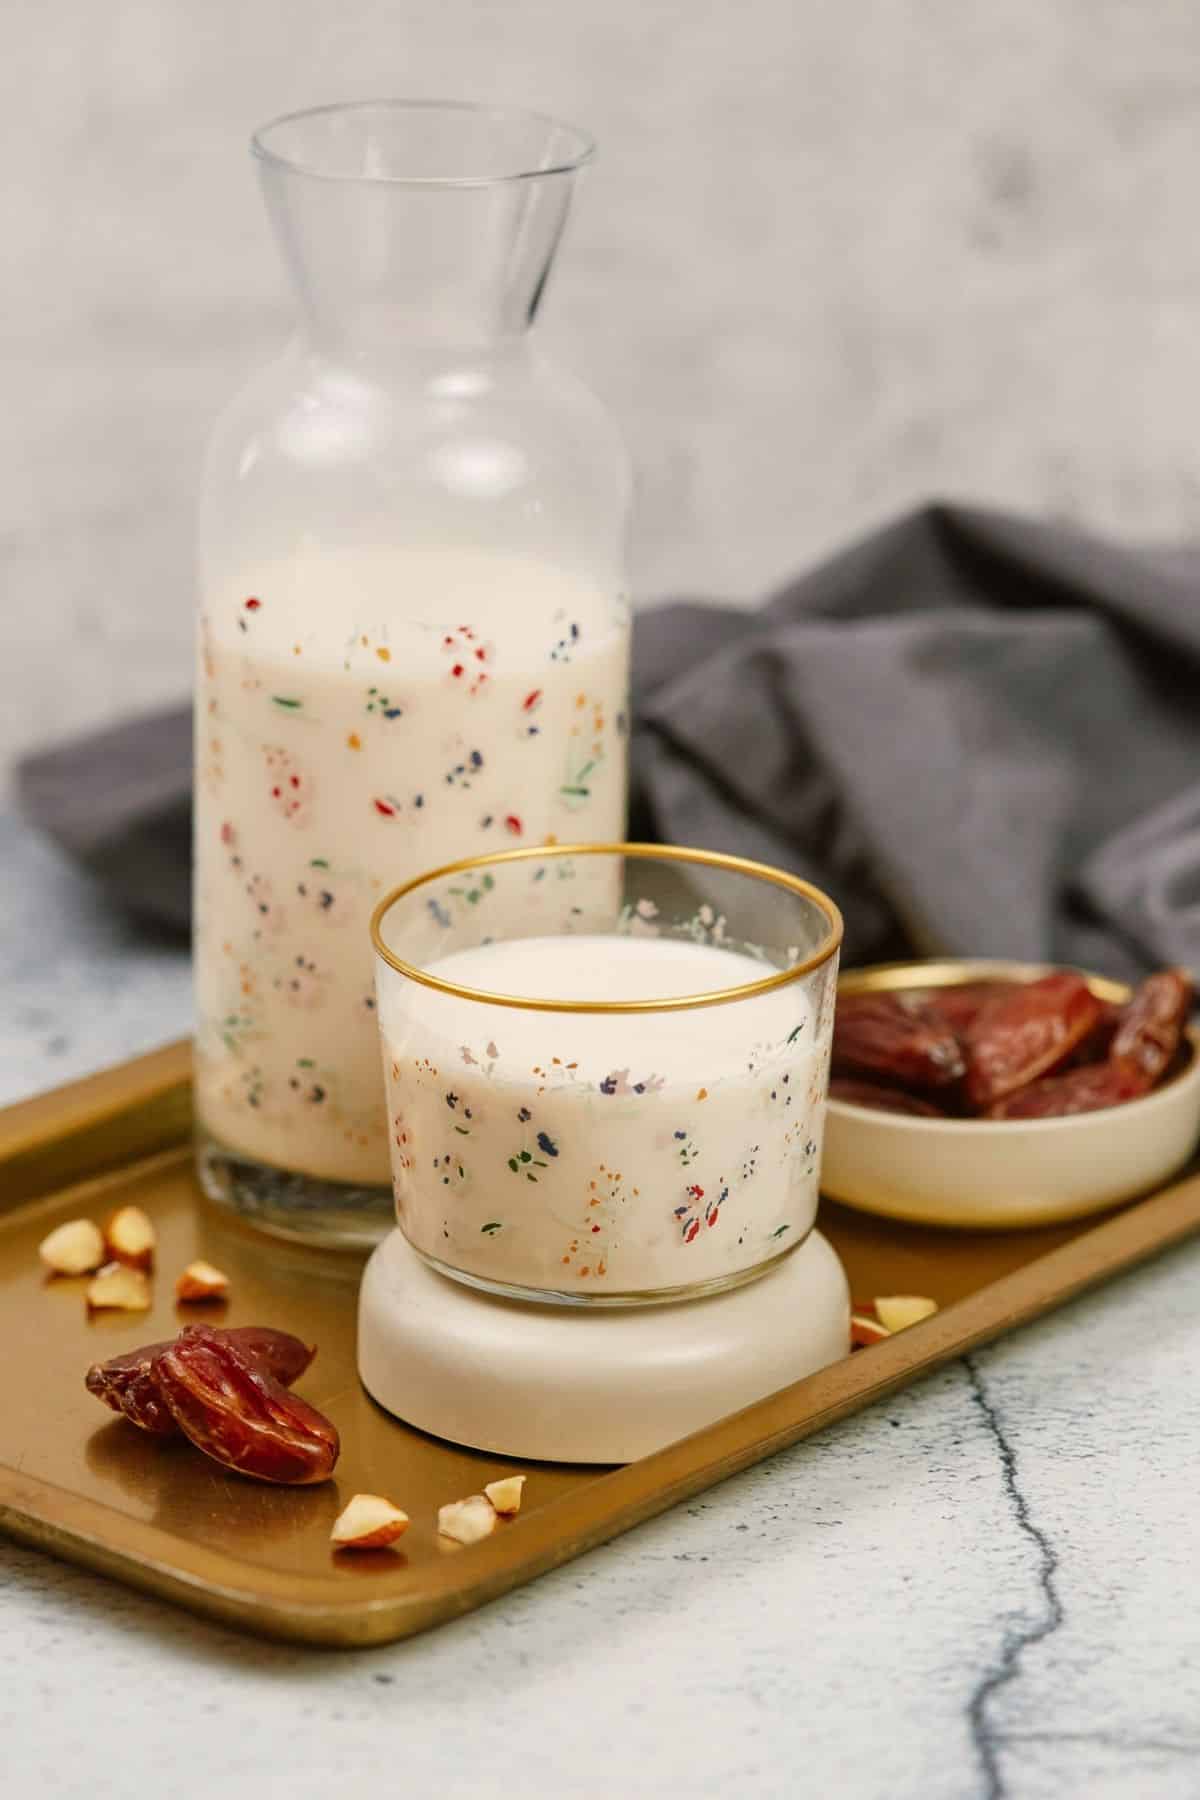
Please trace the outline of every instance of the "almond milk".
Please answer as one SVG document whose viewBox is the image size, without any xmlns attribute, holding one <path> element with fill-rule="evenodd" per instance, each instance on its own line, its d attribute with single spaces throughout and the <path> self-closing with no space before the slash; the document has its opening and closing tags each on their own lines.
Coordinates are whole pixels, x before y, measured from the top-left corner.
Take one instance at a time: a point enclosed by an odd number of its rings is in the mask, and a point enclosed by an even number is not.
<svg viewBox="0 0 1200 1800">
<path fill-rule="evenodd" d="M 738 1279 L 802 1242 L 815 1218 L 831 1007 L 816 1011 L 804 977 L 751 999 L 657 1013 L 532 1011 L 429 989 L 381 963 L 378 974 L 398 1220 L 410 1242 L 439 1266 L 504 1290 L 546 1290 L 586 1299 L 713 1287 Z M 625 1001 L 708 993 L 764 980 L 776 971 L 753 956 L 707 943 L 586 933 L 499 941 L 455 952 L 427 965 L 429 973 L 466 988 L 536 998 Z"/>
<path fill-rule="evenodd" d="M 368 927 L 371 910 L 383 891 L 429 868 L 474 854 L 539 842 L 619 839 L 624 826 L 628 631 L 623 601 L 547 563 L 437 547 L 413 552 L 306 553 L 296 564 L 263 565 L 207 594 L 201 619 L 196 718 L 196 883 L 197 1109 L 201 1126 L 220 1147 L 270 1165 L 338 1182 L 384 1185 L 389 1181 L 388 1139 Z"/>
</svg>

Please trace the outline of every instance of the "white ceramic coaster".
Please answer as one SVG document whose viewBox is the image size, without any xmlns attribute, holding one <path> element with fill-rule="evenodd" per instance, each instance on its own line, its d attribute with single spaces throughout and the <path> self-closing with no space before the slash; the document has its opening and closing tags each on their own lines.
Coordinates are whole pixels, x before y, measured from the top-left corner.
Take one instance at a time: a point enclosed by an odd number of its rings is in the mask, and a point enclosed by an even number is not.
<svg viewBox="0 0 1200 1800">
<path fill-rule="evenodd" d="M 849 1351 L 849 1293 L 841 1263 L 827 1241 L 817 1232 L 773 1271 L 743 1287 L 705 1299 L 638 1309 L 590 1309 L 534 1305 L 493 1298 L 432 1272 L 395 1229 L 373 1254 L 363 1277 L 359 1315 L 359 1371 L 366 1389 L 387 1410 L 430 1434 L 498 1454 L 534 1460 L 611 1463 L 638 1459 L 840 1358 Z"/>
</svg>

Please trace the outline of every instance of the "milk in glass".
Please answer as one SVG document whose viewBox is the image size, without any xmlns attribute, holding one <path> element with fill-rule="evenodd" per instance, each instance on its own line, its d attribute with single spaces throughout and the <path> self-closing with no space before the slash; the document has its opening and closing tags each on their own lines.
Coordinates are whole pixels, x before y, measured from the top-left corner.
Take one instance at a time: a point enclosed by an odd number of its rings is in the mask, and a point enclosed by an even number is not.
<svg viewBox="0 0 1200 1800">
<path fill-rule="evenodd" d="M 818 1006 L 803 980 L 721 1004 L 655 1012 L 537 1011 L 430 988 L 381 963 L 379 985 L 398 1219 L 410 1243 L 441 1267 L 503 1290 L 548 1290 L 585 1300 L 711 1288 L 738 1279 L 802 1242 L 815 1217 L 832 1005 Z M 567 1000 L 649 1000 L 726 991 L 774 976 L 775 968 L 743 950 L 666 938 L 587 932 L 483 942 L 426 964 L 426 973 L 477 994 Z"/>
</svg>

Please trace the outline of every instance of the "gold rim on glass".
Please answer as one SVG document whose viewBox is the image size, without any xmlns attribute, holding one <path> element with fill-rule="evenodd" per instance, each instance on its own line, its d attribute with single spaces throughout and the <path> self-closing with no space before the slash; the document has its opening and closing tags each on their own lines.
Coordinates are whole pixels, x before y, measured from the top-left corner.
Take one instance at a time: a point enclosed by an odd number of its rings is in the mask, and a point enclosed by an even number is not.
<svg viewBox="0 0 1200 1800">
<path fill-rule="evenodd" d="M 527 847 L 457 860 L 425 873 L 394 889 L 380 900 L 371 916 L 370 933 L 375 952 L 397 973 L 424 986 L 474 1002 L 540 1012 L 627 1014 L 667 1012 L 724 1004 L 769 993 L 804 977 L 831 959 L 841 945 L 844 927 L 841 913 L 833 901 L 813 884 L 776 868 L 732 854 L 684 847 L 631 843 L 602 843 Z M 764 881 L 815 904 L 829 925 L 825 943 L 809 957 L 760 980 L 721 990 L 661 998 L 630 1000 L 553 1000 L 492 992 L 469 987 L 437 977 L 397 956 L 383 940 L 381 924 L 393 905 L 422 887 L 440 879 L 498 865 L 556 857 L 576 857 L 599 855 L 620 856 L 637 860 L 658 860 L 702 865 Z"/>
</svg>

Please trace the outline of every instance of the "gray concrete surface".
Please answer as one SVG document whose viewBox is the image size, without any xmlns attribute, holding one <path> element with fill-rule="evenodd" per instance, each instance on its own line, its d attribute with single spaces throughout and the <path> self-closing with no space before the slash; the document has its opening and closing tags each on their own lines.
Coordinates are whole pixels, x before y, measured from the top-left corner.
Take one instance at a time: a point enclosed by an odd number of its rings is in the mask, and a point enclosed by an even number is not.
<svg viewBox="0 0 1200 1800">
<path fill-rule="evenodd" d="M 1194 532 L 1200 517 L 1194 396 L 1200 392 L 1200 238 L 1194 219 L 1200 16 L 1191 0 L 842 0 L 751 0 L 705 7 L 688 0 L 109 0 L 7 0 L 0 14 L 0 105 L 5 197 L 0 333 L 3 426 L 0 430 L 0 778 L 14 751 L 179 692 L 189 680 L 190 515 L 200 448 L 214 409 L 287 330 L 288 302 L 244 147 L 249 128 L 276 112 L 322 100 L 387 92 L 533 103 L 589 124 L 602 142 L 551 293 L 546 334 L 615 406 L 634 447 L 642 481 L 634 570 L 639 596 L 697 589 L 748 598 L 845 537 L 922 495 L 951 493 L 1059 511 L 1137 538 Z"/>
</svg>

